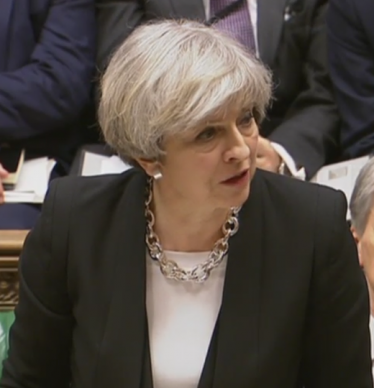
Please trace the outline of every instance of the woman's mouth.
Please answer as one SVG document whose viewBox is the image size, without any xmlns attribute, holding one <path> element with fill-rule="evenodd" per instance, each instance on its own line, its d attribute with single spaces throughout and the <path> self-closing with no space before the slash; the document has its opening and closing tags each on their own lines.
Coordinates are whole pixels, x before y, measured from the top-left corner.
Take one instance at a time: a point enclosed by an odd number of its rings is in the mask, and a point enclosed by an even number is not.
<svg viewBox="0 0 374 388">
<path fill-rule="evenodd" d="M 249 169 L 247 169 L 235 175 L 228 179 L 223 181 L 222 183 L 226 185 L 234 186 L 243 184 L 247 183 L 247 182 L 249 178 Z"/>
</svg>

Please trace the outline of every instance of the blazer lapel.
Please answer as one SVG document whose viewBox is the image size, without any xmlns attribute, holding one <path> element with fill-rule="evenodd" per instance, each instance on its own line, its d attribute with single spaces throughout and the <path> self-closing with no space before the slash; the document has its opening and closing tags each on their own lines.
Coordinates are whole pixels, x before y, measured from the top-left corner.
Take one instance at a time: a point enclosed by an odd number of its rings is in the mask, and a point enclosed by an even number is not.
<svg viewBox="0 0 374 388">
<path fill-rule="evenodd" d="M 7 70 L 8 46 L 9 38 L 8 38 L 12 12 L 15 0 L 2 0 L 0 3 L 0 72 Z"/>
<path fill-rule="evenodd" d="M 146 328 L 144 346 L 143 360 L 142 379 L 141 388 L 151 388 L 153 387 L 153 383 L 152 368 L 151 363 L 150 348 L 149 337 L 148 322 L 147 320 Z"/>
<path fill-rule="evenodd" d="M 173 10 L 173 16 L 176 18 L 192 19 L 194 20 L 205 21 L 206 17 L 205 16 L 205 12 L 204 5 L 202 0 L 165 0 L 170 2 Z"/>
<path fill-rule="evenodd" d="M 101 388 L 107 386 L 113 388 L 129 387 L 134 388 L 152 388 L 152 381 L 150 373 L 150 366 L 149 353 L 147 341 L 146 296 L 145 289 L 146 285 L 145 252 L 145 223 L 144 208 L 146 176 L 142 173 L 132 178 L 125 191 L 113 219 L 113 228 L 116 232 L 108 245 L 112 249 L 107 253 L 116 257 L 116 272 L 113 283 L 112 294 L 104 335 L 99 354 L 95 379 L 95 388 Z"/>
<path fill-rule="evenodd" d="M 198 388 L 212 388 L 213 386 L 215 368 L 216 364 L 217 346 L 217 340 L 219 328 L 219 324 L 220 320 L 218 316 L 215 326 L 209 347 L 202 373 L 199 381 Z"/>
<path fill-rule="evenodd" d="M 258 0 L 257 23 L 258 42 L 260 58 L 266 64 L 270 66 L 272 65 L 276 54 L 283 27 L 286 4 L 288 0 Z"/>
<path fill-rule="evenodd" d="M 210 347 L 215 348 L 215 352 L 209 352 L 199 388 L 226 388 L 232 386 L 256 386 L 256 375 L 258 359 L 259 340 L 258 336 L 259 326 L 260 291 L 263 235 L 265 235 L 262 221 L 263 217 L 262 194 L 261 186 L 262 182 L 260 174 L 258 171 L 252 181 L 251 193 L 248 200 L 240 212 L 240 228 L 236 235 L 231 239 L 230 244 L 227 268 L 221 309 L 214 337 Z M 211 368 L 215 368 L 210 382 L 205 376 L 212 375 Z M 215 363 L 209 358 L 215 357 Z"/>
</svg>

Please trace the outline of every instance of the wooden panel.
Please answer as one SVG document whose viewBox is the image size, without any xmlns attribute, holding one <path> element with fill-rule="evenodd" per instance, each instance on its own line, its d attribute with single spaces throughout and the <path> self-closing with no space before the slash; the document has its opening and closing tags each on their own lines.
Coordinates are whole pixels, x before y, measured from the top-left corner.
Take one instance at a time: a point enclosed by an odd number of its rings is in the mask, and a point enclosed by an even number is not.
<svg viewBox="0 0 374 388">
<path fill-rule="evenodd" d="M 0 268 L 0 311 L 5 311 L 10 310 L 14 308 L 18 302 L 18 291 L 19 285 L 18 276 L 18 272 L 16 268 L 4 270 L 5 269 Z"/>
<path fill-rule="evenodd" d="M 13 253 L 19 255 L 23 245 L 25 239 L 29 231 L 27 230 L 9 230 L 3 231 L 3 229 L 0 233 L 0 257 L 7 253 Z"/>
<path fill-rule="evenodd" d="M 0 231 L 0 311 L 6 311 L 14 308 L 18 301 L 18 260 L 26 237 L 29 231 L 25 230 L 9 230 L 5 231 Z"/>
</svg>

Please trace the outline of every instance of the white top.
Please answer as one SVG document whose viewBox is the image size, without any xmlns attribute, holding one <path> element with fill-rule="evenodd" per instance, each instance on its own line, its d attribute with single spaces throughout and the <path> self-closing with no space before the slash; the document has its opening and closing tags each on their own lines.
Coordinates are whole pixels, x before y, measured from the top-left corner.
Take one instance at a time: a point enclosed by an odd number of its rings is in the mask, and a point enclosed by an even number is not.
<svg viewBox="0 0 374 388">
<path fill-rule="evenodd" d="M 374 317 L 372 316 L 370 316 L 370 321 L 369 328 L 370 326 L 371 344 L 371 352 L 372 366 L 372 370 L 373 376 L 374 378 Z"/>
<path fill-rule="evenodd" d="M 180 282 L 166 279 L 161 273 L 158 264 L 147 255 L 147 310 L 149 333 L 150 351 L 154 388 L 197 388 L 204 364 L 221 303 L 227 260 L 226 256 L 220 266 L 213 270 L 208 280 L 201 284 Z M 167 258 L 176 261 L 181 268 L 189 269 L 206 260 L 210 252 L 194 253 L 188 253 L 165 251 Z"/>
</svg>

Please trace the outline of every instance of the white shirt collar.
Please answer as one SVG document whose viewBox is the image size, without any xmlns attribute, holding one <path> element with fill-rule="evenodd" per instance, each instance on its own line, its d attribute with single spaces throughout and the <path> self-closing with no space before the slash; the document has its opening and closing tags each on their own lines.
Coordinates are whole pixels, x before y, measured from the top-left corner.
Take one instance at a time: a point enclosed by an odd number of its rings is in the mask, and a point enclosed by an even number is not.
<svg viewBox="0 0 374 388">
<path fill-rule="evenodd" d="M 371 359 L 374 360 L 374 318 L 371 314 L 370 316 L 370 323 L 369 323 L 371 339 Z"/>
</svg>

